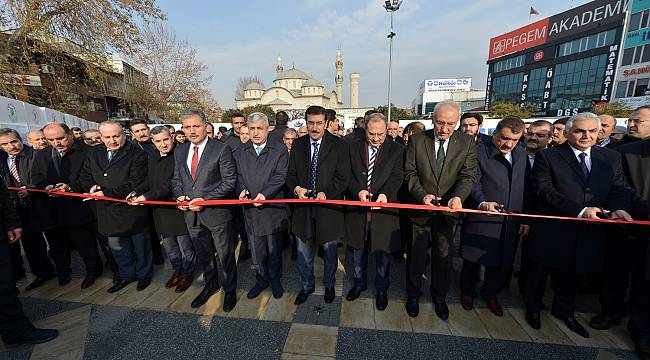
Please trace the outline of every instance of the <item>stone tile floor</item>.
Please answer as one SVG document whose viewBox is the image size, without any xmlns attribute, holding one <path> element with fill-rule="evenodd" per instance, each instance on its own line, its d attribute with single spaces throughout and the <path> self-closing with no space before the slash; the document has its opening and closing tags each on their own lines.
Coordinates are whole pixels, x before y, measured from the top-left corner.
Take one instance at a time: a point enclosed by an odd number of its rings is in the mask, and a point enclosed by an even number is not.
<svg viewBox="0 0 650 360">
<path fill-rule="evenodd" d="M 343 247 L 339 251 L 340 262 L 336 286 L 337 299 L 331 304 L 324 304 L 322 293 L 322 260 L 316 260 L 317 292 L 302 306 L 292 305 L 301 284 L 296 266 L 285 250 L 283 282 L 286 292 L 282 299 L 274 299 L 268 290 L 252 301 L 246 298 L 246 291 L 253 285 L 255 277 L 249 260 L 239 264 L 238 304 L 231 313 L 222 312 L 223 292 L 219 292 L 203 307 L 194 310 L 188 305 L 201 289 L 201 278 L 182 295 L 164 287 L 164 283 L 172 273 L 169 263 L 156 267 L 153 285 L 141 292 L 136 292 L 134 283 L 116 294 L 105 293 L 111 285 L 108 273 L 88 290 L 80 291 L 79 286 L 83 273 L 81 262 L 75 254 L 74 281 L 62 288 L 53 280 L 37 290 L 20 294 L 26 313 L 38 326 L 58 328 L 62 335 L 52 343 L 8 349 L 0 342 L 0 359 L 194 359 L 232 358 L 253 359 L 373 359 L 377 358 L 454 359 L 634 359 L 633 346 L 623 324 L 608 331 L 589 330 L 592 336 L 588 339 L 578 338 L 547 313 L 543 313 L 543 330 L 533 330 L 525 323 L 523 306 L 515 285 L 499 296 L 506 307 L 505 317 L 499 318 L 490 313 L 479 300 L 474 311 L 465 311 L 460 307 L 457 290 L 450 294 L 450 319 L 445 322 L 438 320 L 426 295 L 418 318 L 409 318 L 404 311 L 405 290 L 404 263 L 393 263 L 391 274 L 390 303 L 383 313 L 375 309 L 371 274 L 369 280 L 370 287 L 357 301 L 349 302 L 342 297 L 352 285 L 351 276 L 345 270 L 350 264 Z M 579 299 L 578 314 L 583 324 L 599 309 L 595 296 L 583 296 Z M 456 285 L 461 261 L 456 258 L 453 263 L 453 276 Z M 23 280 L 18 285 L 23 290 L 27 280 Z"/>
</svg>

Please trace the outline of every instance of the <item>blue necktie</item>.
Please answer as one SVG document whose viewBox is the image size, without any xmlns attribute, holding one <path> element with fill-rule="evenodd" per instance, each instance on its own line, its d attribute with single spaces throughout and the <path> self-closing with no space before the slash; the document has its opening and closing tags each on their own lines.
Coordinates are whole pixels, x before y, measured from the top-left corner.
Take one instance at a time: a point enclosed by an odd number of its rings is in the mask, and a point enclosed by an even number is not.
<svg viewBox="0 0 650 360">
<path fill-rule="evenodd" d="M 112 159 L 114 155 L 114 151 L 109 150 L 108 153 L 108 161 L 110 162 Z"/>
<path fill-rule="evenodd" d="M 259 156 L 262 150 L 261 146 L 255 146 L 255 150 L 258 157 Z"/>
<path fill-rule="evenodd" d="M 316 141 L 312 143 L 314 149 L 313 150 L 313 154 L 311 160 L 310 166 L 309 181 L 310 190 L 315 192 L 316 188 L 316 176 L 318 159 L 319 145 Z"/>
<path fill-rule="evenodd" d="M 587 178 L 588 180 L 590 173 L 586 163 L 586 158 L 587 154 L 583 152 L 579 154 L 580 160 L 580 167 L 586 180 Z"/>
</svg>

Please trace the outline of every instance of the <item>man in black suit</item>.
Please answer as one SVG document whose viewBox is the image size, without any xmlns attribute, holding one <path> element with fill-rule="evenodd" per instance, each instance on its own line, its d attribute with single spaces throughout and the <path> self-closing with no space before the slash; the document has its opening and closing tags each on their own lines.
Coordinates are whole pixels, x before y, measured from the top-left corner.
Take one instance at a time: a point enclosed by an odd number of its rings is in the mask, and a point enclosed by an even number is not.
<svg viewBox="0 0 650 360">
<path fill-rule="evenodd" d="M 349 163 L 348 144 L 326 131 L 325 115 L 326 109 L 319 106 L 310 106 L 305 113 L 309 135 L 297 139 L 293 142 L 290 154 L 287 187 L 300 199 L 314 198 L 319 200 L 332 199 L 342 199 L 349 180 Z M 324 267 L 325 303 L 331 303 L 335 297 L 334 287 L 336 270 L 338 265 L 337 250 L 337 243 L 344 238 L 344 217 L 342 207 L 329 205 L 312 205 L 296 204 L 293 214 L 292 229 L 298 241 L 298 263 L 302 284 L 302 288 L 295 301 L 297 305 L 303 304 L 315 289 L 314 258 L 317 246 L 323 245 Z"/>
<path fill-rule="evenodd" d="M 108 237 L 108 242 L 119 270 L 120 278 L 118 282 L 108 289 L 109 294 L 118 291 L 137 280 L 137 290 L 141 291 L 150 285 L 153 267 L 151 245 L 149 237 L 149 215 L 147 209 L 108 201 L 99 201 L 96 205 L 99 233 Z M 81 173 L 81 182 L 84 190 L 92 195 L 104 196 L 120 199 L 129 199 L 134 195 L 133 191 L 145 181 L 147 176 L 147 154 L 135 144 L 128 143 L 121 124 L 114 121 L 105 121 L 100 124 L 99 129 L 104 144 L 90 148 L 87 159 Z"/>
<path fill-rule="evenodd" d="M 405 178 L 412 200 L 419 204 L 432 205 L 439 203 L 452 209 L 462 209 L 462 203 L 469 195 L 476 181 L 476 144 L 473 138 L 459 131 L 453 131 L 458 125 L 460 114 L 460 106 L 452 101 L 442 101 L 437 104 L 432 115 L 434 128 L 411 137 L 409 137 L 405 160 Z M 409 249 L 407 261 L 407 284 L 408 298 L 406 304 L 406 310 L 409 316 L 414 317 L 419 314 L 419 298 L 421 294 L 422 276 L 425 270 L 429 243 L 432 239 L 431 272 L 431 291 L 435 312 L 440 319 L 446 320 L 450 314 L 445 300 L 449 287 L 449 275 L 448 250 L 458 218 L 456 214 L 447 214 L 439 212 L 418 211 L 413 213 L 413 238 Z"/>
<path fill-rule="evenodd" d="M 483 116 L 478 113 L 463 113 L 460 118 L 460 131 L 473 137 L 477 144 L 484 141 L 490 142 L 491 138 L 490 136 L 480 132 L 483 122 Z"/>
<path fill-rule="evenodd" d="M 172 191 L 177 201 L 189 201 L 188 205 L 178 205 L 184 211 L 185 219 L 196 253 L 199 267 L 202 269 L 205 283 L 204 289 L 191 303 L 191 308 L 198 308 L 207 302 L 211 296 L 223 286 L 225 293 L 223 310 L 229 312 L 235 307 L 237 300 L 236 296 L 237 274 L 231 225 L 232 215 L 231 208 L 222 206 L 206 207 L 194 204 L 199 201 L 228 199 L 232 197 L 236 185 L 237 175 L 236 165 L 229 146 L 217 140 L 208 138 L 206 128 L 207 118 L 202 110 L 193 108 L 187 110 L 181 115 L 182 127 L 189 141 L 177 147 L 175 151 L 175 168 L 172 180 Z M 215 249 L 218 257 L 215 258 Z"/>
<path fill-rule="evenodd" d="M 532 182 L 536 197 L 536 212 L 541 214 L 585 218 L 597 218 L 604 215 L 605 209 L 612 210 L 609 214 L 612 218 L 632 220 L 627 211 L 630 201 L 630 188 L 626 185 L 619 153 L 595 145 L 601 119 L 591 113 L 581 113 L 570 118 L 565 125 L 566 142 L 536 154 Z M 530 261 L 525 296 L 527 310 L 526 321 L 535 329 L 541 328 L 540 315 L 547 276 L 550 275 L 554 286 L 554 298 L 551 313 L 566 324 L 569 329 L 583 337 L 590 337 L 588 333 L 574 317 L 575 300 L 578 274 L 594 273 L 600 271 L 604 256 L 604 238 L 601 226 L 590 224 L 583 224 L 566 221 L 535 220 L 529 241 L 528 257 Z"/>
<path fill-rule="evenodd" d="M 375 275 L 376 308 L 382 312 L 388 305 L 387 291 L 389 286 L 390 266 L 390 254 L 399 250 L 401 246 L 399 226 L 399 209 L 352 207 L 345 210 L 346 244 L 352 248 L 354 267 L 354 285 L 348 293 L 346 299 L 353 302 L 367 287 L 367 269 L 369 252 L 374 255 L 376 268 Z M 366 141 L 357 140 L 350 143 L 350 159 L 351 175 L 348 190 L 348 198 L 366 202 L 397 202 L 397 194 L 403 183 L 403 146 L 392 140 L 387 140 L 387 125 L 385 117 L 378 112 L 368 116 L 365 124 L 366 134 Z"/>
<path fill-rule="evenodd" d="M 94 218 L 88 206 L 81 199 L 64 196 L 51 196 L 44 204 L 36 209 L 39 219 L 52 221 L 52 226 L 44 231 L 51 246 L 51 252 L 54 257 L 60 282 L 65 283 L 69 282 L 71 269 L 70 246 L 72 242 L 84 261 L 86 272 L 86 276 L 81 285 L 82 290 L 88 287 L 102 274 L 103 265 L 98 252 L 97 242 L 92 228 Z M 80 179 L 80 174 L 87 157 L 87 151 L 90 147 L 82 141 L 74 142 L 71 130 L 63 123 L 50 123 L 43 128 L 44 134 L 50 146 L 38 152 L 35 156 L 32 171 L 32 178 L 33 186 L 40 189 L 73 192 L 84 192 Z"/>
<path fill-rule="evenodd" d="M 285 184 L 289 157 L 284 144 L 270 137 L 268 129 L 269 125 L 267 116 L 262 113 L 257 112 L 249 115 L 246 122 L 250 132 L 251 141 L 241 145 L 234 154 L 237 166 L 238 179 L 236 191 L 240 199 L 267 200 L 284 198 Z M 243 206 L 243 213 L 245 220 L 245 227 L 250 240 L 253 264 L 256 270 L 256 283 L 246 296 L 250 299 L 255 298 L 266 288 L 271 285 L 274 298 L 281 298 L 284 291 L 280 281 L 282 273 L 282 241 L 288 226 L 287 204 L 255 204 Z"/>
<path fill-rule="evenodd" d="M 289 129 L 287 125 L 289 120 L 288 114 L 284 111 L 279 111 L 275 116 L 275 120 L 276 124 L 274 129 L 269 132 L 269 138 L 273 139 L 279 142 L 283 142 L 283 138 L 286 130 Z"/>
<path fill-rule="evenodd" d="M 387 127 L 387 139 L 392 140 L 400 144 L 400 145 L 404 145 L 403 137 L 399 135 L 399 131 L 400 127 L 398 121 L 391 120 L 388 124 Z"/>
<path fill-rule="evenodd" d="M 496 298 L 512 268 L 520 236 L 528 235 L 529 225 L 522 222 L 521 218 L 512 217 L 469 214 L 464 219 L 462 228 L 460 254 L 464 260 L 461 275 L 461 305 L 466 310 L 472 310 L 481 265 L 485 266 L 484 279 L 480 294 L 493 314 L 503 317 L 503 309 Z M 477 146 L 477 182 L 468 200 L 468 205 L 473 208 L 497 213 L 501 211 L 522 213 L 529 182 L 526 178 L 528 161 L 526 151 L 517 145 L 524 131 L 524 122 L 517 116 L 508 116 L 499 122 L 490 141 L 480 142 Z"/>
<path fill-rule="evenodd" d="M 9 197 L 15 208 L 21 221 L 23 230 L 20 242 L 16 241 L 9 244 L 11 252 L 14 275 L 18 278 L 26 276 L 20 247 L 21 242 L 31 271 L 37 278 L 26 286 L 26 290 L 31 290 L 37 288 L 55 276 L 55 270 L 48 257 L 46 241 L 42 233 L 42 220 L 36 216 L 36 209 L 38 202 L 33 199 L 40 196 L 26 191 L 10 191 Z M 0 170 L 4 185 L 16 187 L 31 186 L 31 173 L 34 156 L 36 152 L 28 146 L 24 145 L 20 136 L 15 130 L 3 127 L 0 131 L 0 147 L 3 151 L 0 156 Z"/>
</svg>

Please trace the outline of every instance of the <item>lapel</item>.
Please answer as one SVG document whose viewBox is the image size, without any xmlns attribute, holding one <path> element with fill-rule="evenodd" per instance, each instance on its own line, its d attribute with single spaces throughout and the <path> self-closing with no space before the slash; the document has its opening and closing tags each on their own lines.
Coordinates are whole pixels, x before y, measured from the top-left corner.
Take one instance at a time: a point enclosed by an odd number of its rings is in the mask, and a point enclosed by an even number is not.
<svg viewBox="0 0 650 360">
<path fill-rule="evenodd" d="M 579 179 L 582 181 L 585 186 L 588 185 L 588 180 L 584 176 L 578 161 L 573 152 L 569 144 L 566 142 L 556 147 L 560 155 L 573 171 L 577 174 Z M 594 152 L 592 146 L 592 157 Z M 592 162 L 592 171 L 593 169 L 593 160 Z"/>
<path fill-rule="evenodd" d="M 197 171 L 196 178 L 192 180 L 194 184 L 199 178 L 201 174 L 203 168 L 205 168 L 209 158 L 213 150 L 214 146 L 213 140 L 212 140 L 208 138 L 202 153 L 199 159 L 199 162 L 197 167 Z M 190 177 L 191 179 L 191 175 L 190 173 Z"/>
<path fill-rule="evenodd" d="M 362 165 L 363 169 L 367 170 L 368 166 L 368 150 L 367 145 L 365 141 L 355 141 L 354 144 L 354 148 L 353 149 L 359 157 L 360 162 Z M 366 173 L 365 170 L 364 173 Z"/>
<path fill-rule="evenodd" d="M 606 161 L 602 155 L 602 148 L 596 146 L 592 146 L 591 151 L 591 166 L 590 175 L 588 181 L 589 187 L 593 188 L 593 183 L 599 179 L 603 177 L 606 168 L 614 164 L 607 164 Z"/>
<path fill-rule="evenodd" d="M 104 169 L 105 171 L 109 168 L 113 166 L 123 158 L 126 157 L 132 145 L 128 143 L 124 143 L 126 144 L 120 149 L 117 152 L 113 157 L 109 163 L 108 159 L 107 156 L 108 156 L 107 149 L 104 153 L 105 164 Z"/>
<path fill-rule="evenodd" d="M 447 150 L 445 154 L 445 161 L 446 167 L 444 164 L 442 171 L 441 178 L 444 177 L 449 170 L 451 166 L 455 161 L 455 158 L 460 154 L 458 140 L 458 134 L 455 130 L 448 140 L 448 145 Z M 435 167 L 434 172 L 435 174 Z M 434 148 L 435 150 L 435 145 Z"/>
<path fill-rule="evenodd" d="M 424 134 L 424 144 L 428 159 L 431 167 L 432 173 L 438 183 L 438 175 L 436 170 L 436 166 L 435 147 L 435 139 L 434 130 L 427 130 Z"/>
<path fill-rule="evenodd" d="M 382 186 L 392 171 L 392 167 L 389 161 L 392 157 L 394 152 L 390 151 L 392 146 L 396 145 L 396 143 L 389 140 L 385 141 L 381 146 L 375 162 L 372 180 L 373 188 L 378 188 Z"/>
<path fill-rule="evenodd" d="M 191 177 L 190 171 L 187 165 L 187 159 L 189 152 L 190 147 L 193 145 L 190 141 L 187 142 L 188 146 L 179 146 L 178 151 L 179 152 L 178 156 L 178 160 L 180 160 L 182 165 L 182 169 L 186 172 L 186 174 L 190 179 Z"/>
<path fill-rule="evenodd" d="M 328 131 L 326 131 L 322 139 L 319 151 L 317 169 L 320 169 L 325 160 L 331 151 L 333 146 L 333 138 L 332 140 L 333 135 L 330 135 Z M 308 142 L 311 143 L 311 138 Z"/>
</svg>

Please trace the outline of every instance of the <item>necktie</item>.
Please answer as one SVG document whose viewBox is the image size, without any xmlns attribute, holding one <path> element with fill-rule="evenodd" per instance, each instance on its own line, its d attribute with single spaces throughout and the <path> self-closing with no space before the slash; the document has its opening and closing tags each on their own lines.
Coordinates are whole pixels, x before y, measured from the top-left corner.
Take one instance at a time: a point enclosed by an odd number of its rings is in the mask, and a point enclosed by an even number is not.
<svg viewBox="0 0 650 360">
<path fill-rule="evenodd" d="M 370 156 L 368 164 L 367 186 L 368 191 L 370 191 L 371 187 L 371 183 L 377 152 L 377 148 L 372 146 L 371 146 L 370 150 L 371 150 Z"/>
<path fill-rule="evenodd" d="M 258 157 L 259 156 L 262 150 L 261 146 L 255 146 L 255 150 Z"/>
<path fill-rule="evenodd" d="M 52 158 L 55 169 L 58 175 L 60 176 L 61 172 L 61 156 L 59 152 L 55 149 L 52 149 Z M 113 157 L 109 155 L 109 163 L 111 159 Z M 109 154 L 113 153 L 109 151 Z"/>
<path fill-rule="evenodd" d="M 319 144 L 320 143 L 314 142 L 312 143 L 313 147 L 313 154 L 311 160 L 310 166 L 309 181 L 310 190 L 315 192 L 316 186 L 316 176 L 318 160 Z"/>
<path fill-rule="evenodd" d="M 108 153 L 108 161 L 110 162 L 114 156 L 114 151 L 109 150 Z"/>
<path fill-rule="evenodd" d="M 439 148 L 437 152 L 436 159 L 436 170 L 439 177 L 440 177 L 443 169 L 445 159 L 445 155 L 444 146 L 445 140 L 443 139 L 439 139 Z"/>
<path fill-rule="evenodd" d="M 579 154 L 580 160 L 580 167 L 586 179 L 588 179 L 590 174 L 590 171 L 587 166 L 586 162 L 586 158 L 587 154 L 583 152 Z"/>
<path fill-rule="evenodd" d="M 20 183 L 20 177 L 17 168 L 17 163 L 16 158 L 15 156 L 11 156 L 10 159 L 10 172 L 12 176 L 19 185 Z"/>
<path fill-rule="evenodd" d="M 197 173 L 199 160 L 199 155 L 198 150 L 199 152 L 199 147 L 195 145 L 191 162 L 191 175 L 193 180 L 196 180 Z"/>
</svg>

